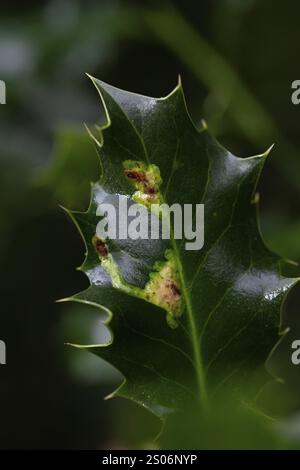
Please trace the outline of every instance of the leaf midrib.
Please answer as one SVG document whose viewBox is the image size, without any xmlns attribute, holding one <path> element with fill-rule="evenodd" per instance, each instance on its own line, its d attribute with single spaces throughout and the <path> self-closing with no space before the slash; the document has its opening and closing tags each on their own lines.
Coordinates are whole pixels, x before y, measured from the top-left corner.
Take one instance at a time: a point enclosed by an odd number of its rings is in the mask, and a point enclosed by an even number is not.
<svg viewBox="0 0 300 470">
<path fill-rule="evenodd" d="M 192 303 L 190 295 L 188 290 L 177 244 L 172 232 L 171 237 L 171 244 L 174 251 L 180 282 L 180 284 L 185 304 L 188 317 L 195 365 L 195 369 L 197 378 L 197 383 L 199 391 L 199 399 L 200 407 L 204 410 L 206 410 L 208 405 L 208 399 L 205 375 L 202 358 L 201 347 L 197 332 Z M 149 165 L 151 162 L 143 137 L 134 124 L 128 117 L 126 113 L 113 97 L 111 97 L 137 135 L 142 147 L 145 159 Z M 162 197 L 162 202 L 164 202 L 164 198 Z"/>
<path fill-rule="evenodd" d="M 192 343 L 195 362 L 195 368 L 197 376 L 197 380 L 199 391 L 199 396 L 201 407 L 207 409 L 208 400 L 205 375 L 203 364 L 199 338 L 198 339 L 197 331 L 191 299 L 189 292 L 187 288 L 185 279 L 184 272 L 180 258 L 176 241 L 172 233 L 171 241 L 172 247 L 175 253 L 176 262 L 180 281 L 180 284 L 185 303 L 189 321 L 190 331 Z"/>
</svg>

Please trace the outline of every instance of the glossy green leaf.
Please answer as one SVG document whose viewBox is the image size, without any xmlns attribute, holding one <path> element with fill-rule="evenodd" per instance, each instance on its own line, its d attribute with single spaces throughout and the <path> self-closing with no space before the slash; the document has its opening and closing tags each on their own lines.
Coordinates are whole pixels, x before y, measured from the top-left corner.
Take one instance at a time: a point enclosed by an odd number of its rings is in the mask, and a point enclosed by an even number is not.
<svg viewBox="0 0 300 470">
<path fill-rule="evenodd" d="M 195 402 L 202 410 L 208 408 L 211 397 L 224 386 L 256 377 L 279 337 L 281 304 L 287 292 L 295 283 L 296 279 L 282 277 L 280 270 L 281 260 L 264 246 L 258 227 L 256 185 L 269 152 L 250 158 L 238 158 L 221 146 L 210 134 L 207 128 L 196 129 L 187 111 L 181 83 L 165 98 L 157 99 L 126 92 L 92 78 L 99 93 L 106 112 L 107 122 L 104 127 L 94 129 L 93 138 L 100 154 L 102 173 L 99 182 L 93 185 L 90 207 L 86 213 L 70 212 L 81 233 L 86 246 L 86 258 L 81 268 L 90 279 L 90 287 L 71 299 L 99 306 L 107 315 L 107 324 L 112 336 L 110 344 L 78 346 L 90 350 L 116 367 L 124 376 L 124 383 L 114 394 L 132 399 L 160 417 L 164 417 Z M 155 198 L 167 203 L 192 204 L 203 203 L 205 207 L 205 245 L 200 251 L 187 251 L 182 240 L 109 240 L 104 252 L 97 246 L 96 227 L 100 219 L 95 213 L 103 201 L 117 204 L 117 195 L 126 195 L 129 201 L 137 200 L 137 189 L 143 193 L 144 184 L 133 185 L 128 176 L 128 169 L 137 165 L 155 187 Z M 151 206 L 151 197 L 143 194 L 139 202 Z M 162 288 L 168 297 L 168 303 L 163 301 Z M 159 170 L 160 177 L 152 175 Z"/>
</svg>

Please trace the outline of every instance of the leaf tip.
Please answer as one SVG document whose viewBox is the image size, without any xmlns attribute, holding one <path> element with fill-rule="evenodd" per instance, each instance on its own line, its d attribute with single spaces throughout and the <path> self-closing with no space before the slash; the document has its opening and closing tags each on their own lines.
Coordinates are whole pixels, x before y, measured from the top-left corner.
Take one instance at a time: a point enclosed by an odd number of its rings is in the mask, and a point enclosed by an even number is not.
<svg viewBox="0 0 300 470">
<path fill-rule="evenodd" d="M 95 85 L 96 79 L 97 81 L 96 77 L 95 77 L 90 74 L 86 72 L 85 74 Z"/>
<path fill-rule="evenodd" d="M 251 202 L 253 203 L 251 204 L 259 204 L 260 200 L 260 196 L 259 192 L 255 192 L 254 196 Z"/>
<path fill-rule="evenodd" d="M 101 126 L 101 130 L 107 129 L 111 124 L 111 119 L 105 101 L 102 91 L 102 87 L 100 85 L 101 82 L 98 79 L 87 73 L 86 72 L 87 77 L 91 80 L 97 91 L 101 101 L 103 107 L 106 120 L 106 123 Z"/>
<path fill-rule="evenodd" d="M 55 303 L 62 303 L 66 302 L 73 301 L 73 298 L 71 297 L 66 297 L 64 298 L 55 300 Z"/>
<path fill-rule="evenodd" d="M 177 87 L 182 88 L 182 79 L 180 74 L 178 74 L 178 80 Z"/>
<path fill-rule="evenodd" d="M 266 158 L 267 158 L 270 154 L 272 150 L 275 145 L 275 143 L 274 143 L 261 155 Z"/>
<path fill-rule="evenodd" d="M 65 342 L 64 345 L 67 346 L 73 347 L 78 349 L 82 349 L 83 347 L 83 346 L 78 344 L 69 342 Z"/>
<path fill-rule="evenodd" d="M 208 130 L 208 125 L 205 119 L 201 119 L 200 123 L 201 121 L 202 130 Z"/>
</svg>

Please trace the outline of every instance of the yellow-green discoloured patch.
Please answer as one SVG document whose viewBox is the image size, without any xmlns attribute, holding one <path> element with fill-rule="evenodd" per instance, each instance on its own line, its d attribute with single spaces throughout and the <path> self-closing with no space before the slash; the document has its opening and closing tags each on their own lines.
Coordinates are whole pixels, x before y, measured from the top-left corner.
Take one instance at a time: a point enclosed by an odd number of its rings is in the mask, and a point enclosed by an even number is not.
<svg viewBox="0 0 300 470">
<path fill-rule="evenodd" d="M 159 169 L 156 165 L 152 164 L 147 165 L 142 162 L 131 160 L 126 160 L 123 164 L 124 170 L 124 174 L 136 190 L 132 197 L 135 202 L 145 205 L 146 207 L 150 207 L 152 203 L 160 204 L 162 200 L 160 192 L 160 186 L 162 182 Z"/>
<path fill-rule="evenodd" d="M 150 279 L 144 289 L 144 293 L 146 300 L 165 309 L 168 313 L 167 320 L 171 327 L 177 327 L 176 317 L 180 316 L 182 312 L 182 302 L 177 269 L 173 254 L 169 249 L 166 253 L 167 262 L 158 262 L 155 267 L 156 271 L 150 274 Z"/>
<path fill-rule="evenodd" d="M 182 314 L 182 304 L 181 295 L 176 265 L 173 254 L 171 250 L 167 250 L 165 255 L 166 261 L 156 263 L 154 267 L 155 271 L 150 274 L 150 279 L 143 289 L 137 287 L 130 284 L 125 281 L 119 268 L 115 262 L 111 254 L 101 258 L 101 265 L 110 276 L 112 284 L 114 287 L 130 295 L 140 298 L 160 307 L 167 312 L 167 321 L 170 327 L 174 328 L 178 326 L 176 319 Z"/>
</svg>

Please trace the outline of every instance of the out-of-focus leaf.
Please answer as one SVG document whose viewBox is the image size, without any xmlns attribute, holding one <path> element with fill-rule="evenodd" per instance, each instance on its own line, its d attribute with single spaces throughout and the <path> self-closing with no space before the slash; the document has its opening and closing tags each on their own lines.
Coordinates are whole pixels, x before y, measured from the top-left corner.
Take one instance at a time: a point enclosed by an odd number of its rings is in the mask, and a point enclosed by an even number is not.
<svg viewBox="0 0 300 470">
<path fill-rule="evenodd" d="M 280 432 L 273 420 L 244 403 L 237 400 L 233 400 L 231 395 L 227 396 L 225 394 L 214 401 L 213 406 L 209 414 L 202 414 L 193 408 L 189 408 L 184 412 L 172 415 L 167 422 L 160 437 L 160 441 L 163 448 L 170 449 L 198 449 L 208 450 L 212 449 L 239 450 L 267 450 L 290 449 L 297 448 L 297 441 L 293 435 L 287 433 Z"/>
<path fill-rule="evenodd" d="M 267 242 L 271 249 L 289 259 L 298 262 L 300 261 L 300 221 L 290 221 L 285 219 L 285 218 L 273 216 L 270 214 L 264 217 L 262 227 Z"/>
<path fill-rule="evenodd" d="M 49 188 L 57 200 L 69 207 L 74 207 L 79 205 L 82 208 L 86 207 L 89 193 L 90 182 L 97 179 L 99 171 L 99 162 L 92 142 L 86 131 L 78 131 L 78 129 L 60 129 L 57 134 L 53 160 L 50 164 L 49 168 L 37 179 L 39 183 Z"/>
</svg>

